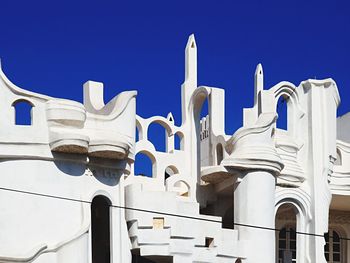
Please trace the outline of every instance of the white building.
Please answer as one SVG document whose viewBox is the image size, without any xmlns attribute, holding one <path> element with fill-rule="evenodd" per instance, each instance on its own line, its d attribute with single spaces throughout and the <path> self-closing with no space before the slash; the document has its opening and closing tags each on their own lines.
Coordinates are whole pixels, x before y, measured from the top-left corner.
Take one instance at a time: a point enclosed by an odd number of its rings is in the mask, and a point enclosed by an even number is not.
<svg viewBox="0 0 350 263">
<path fill-rule="evenodd" d="M 299 86 L 283 81 L 270 88 L 264 87 L 262 66 L 259 64 L 255 73 L 255 91 L 254 106 L 243 111 L 244 125 L 232 135 L 225 135 L 224 89 L 197 85 L 197 49 L 194 36 L 190 36 L 185 50 L 186 68 L 185 80 L 181 90 L 182 100 L 182 124 L 177 127 L 171 113 L 166 117 L 156 116 L 145 119 L 136 114 L 136 91 L 123 92 L 106 104 L 103 100 L 103 83 L 89 81 L 84 84 L 84 103 L 50 97 L 27 91 L 16 86 L 0 70 L 0 262 L 71 263 L 186 262 L 242 262 L 251 263 L 296 262 L 301 263 L 318 262 L 350 262 L 350 243 L 346 240 L 350 235 L 350 114 L 336 119 L 336 111 L 340 101 L 336 83 L 331 79 L 302 81 Z M 149 127 L 156 123 L 164 127 L 166 151 L 157 151 L 148 136 Z M 138 154 L 150 158 L 152 177 L 134 174 L 135 158 Z M 279 128 L 278 111 L 284 100 L 287 111 L 287 129 Z M 17 119 L 21 104 L 27 104 L 29 124 L 20 126 Z M 200 118 L 204 101 L 208 101 L 208 116 Z M 136 142 L 135 125 L 138 133 Z"/>
</svg>

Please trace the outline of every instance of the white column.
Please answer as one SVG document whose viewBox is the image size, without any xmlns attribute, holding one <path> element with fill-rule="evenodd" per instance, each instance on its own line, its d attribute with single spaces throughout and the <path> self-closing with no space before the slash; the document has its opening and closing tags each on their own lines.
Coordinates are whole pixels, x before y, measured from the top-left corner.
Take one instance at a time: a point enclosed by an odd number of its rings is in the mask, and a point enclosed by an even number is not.
<svg viewBox="0 0 350 263">
<path fill-rule="evenodd" d="M 248 171 L 243 177 L 241 181 L 238 185 L 234 193 L 234 217 L 235 223 L 270 228 L 274 228 L 275 216 L 275 178 L 272 173 L 265 171 Z M 235 225 L 235 229 L 239 229 L 239 240 L 244 242 L 247 255 L 246 263 L 259 263 L 263 262 L 270 263 L 275 263 L 275 231 L 271 230 L 254 228 L 245 226 Z"/>
</svg>

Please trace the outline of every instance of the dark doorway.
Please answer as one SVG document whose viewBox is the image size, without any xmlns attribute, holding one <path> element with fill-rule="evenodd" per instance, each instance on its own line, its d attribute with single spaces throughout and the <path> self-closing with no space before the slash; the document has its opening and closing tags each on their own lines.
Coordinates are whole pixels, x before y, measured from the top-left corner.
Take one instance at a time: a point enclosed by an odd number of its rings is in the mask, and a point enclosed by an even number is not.
<svg viewBox="0 0 350 263">
<path fill-rule="evenodd" d="M 93 200 L 91 206 L 91 224 L 92 234 L 92 263 L 110 263 L 110 205 L 110 201 L 106 197 L 102 196 L 96 196 Z"/>
</svg>

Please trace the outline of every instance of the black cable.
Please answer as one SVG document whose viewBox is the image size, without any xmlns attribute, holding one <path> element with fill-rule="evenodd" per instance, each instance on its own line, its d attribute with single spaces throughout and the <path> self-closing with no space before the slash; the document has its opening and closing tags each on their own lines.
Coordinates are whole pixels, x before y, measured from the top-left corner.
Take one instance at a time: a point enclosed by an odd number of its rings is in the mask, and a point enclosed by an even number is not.
<svg viewBox="0 0 350 263">
<path fill-rule="evenodd" d="M 222 224 L 222 221 L 197 217 L 170 213 L 144 209 L 127 207 L 126 206 L 110 205 L 110 207 L 118 208 L 127 210 L 140 211 L 138 212 L 153 213 L 159 215 L 163 215 L 188 219 L 204 221 L 218 223 Z M 44 197 L 51 198 L 68 201 L 91 204 L 93 202 L 89 201 L 64 197 L 46 194 L 27 191 L 15 189 L 0 187 L 0 190 L 18 193 L 27 194 Z M 254 225 L 249 224 L 237 223 L 234 222 L 233 225 L 247 227 L 258 229 L 267 230 L 278 232 L 282 231 L 282 229 L 273 228 Z M 324 238 L 324 235 L 319 234 L 295 231 L 296 234 L 320 237 Z M 350 240 L 350 238 L 339 237 L 339 239 L 346 240 Z M 286 230 L 287 233 L 292 231 Z M 333 238 L 331 235 L 329 238 Z"/>
</svg>

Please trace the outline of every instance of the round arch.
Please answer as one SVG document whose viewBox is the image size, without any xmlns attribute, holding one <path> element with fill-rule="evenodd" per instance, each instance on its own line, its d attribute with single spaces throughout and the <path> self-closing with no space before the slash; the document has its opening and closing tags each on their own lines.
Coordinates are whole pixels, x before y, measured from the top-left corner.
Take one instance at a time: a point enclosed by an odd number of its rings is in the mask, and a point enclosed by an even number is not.
<svg viewBox="0 0 350 263">
<path fill-rule="evenodd" d="M 296 213 L 296 231 L 300 233 L 310 233 L 310 228 L 309 223 L 311 219 L 311 209 L 310 211 L 311 203 L 310 199 L 301 189 L 293 189 L 290 188 L 286 189 L 282 189 L 276 192 L 275 205 L 275 217 L 276 217 L 278 210 L 281 206 L 286 204 L 291 205 L 294 209 Z M 310 256 L 308 252 L 309 250 L 309 239 L 307 235 L 297 234 L 296 238 L 297 240 L 297 257 L 296 259 L 298 263 L 302 263 L 311 262 Z"/>
</svg>

